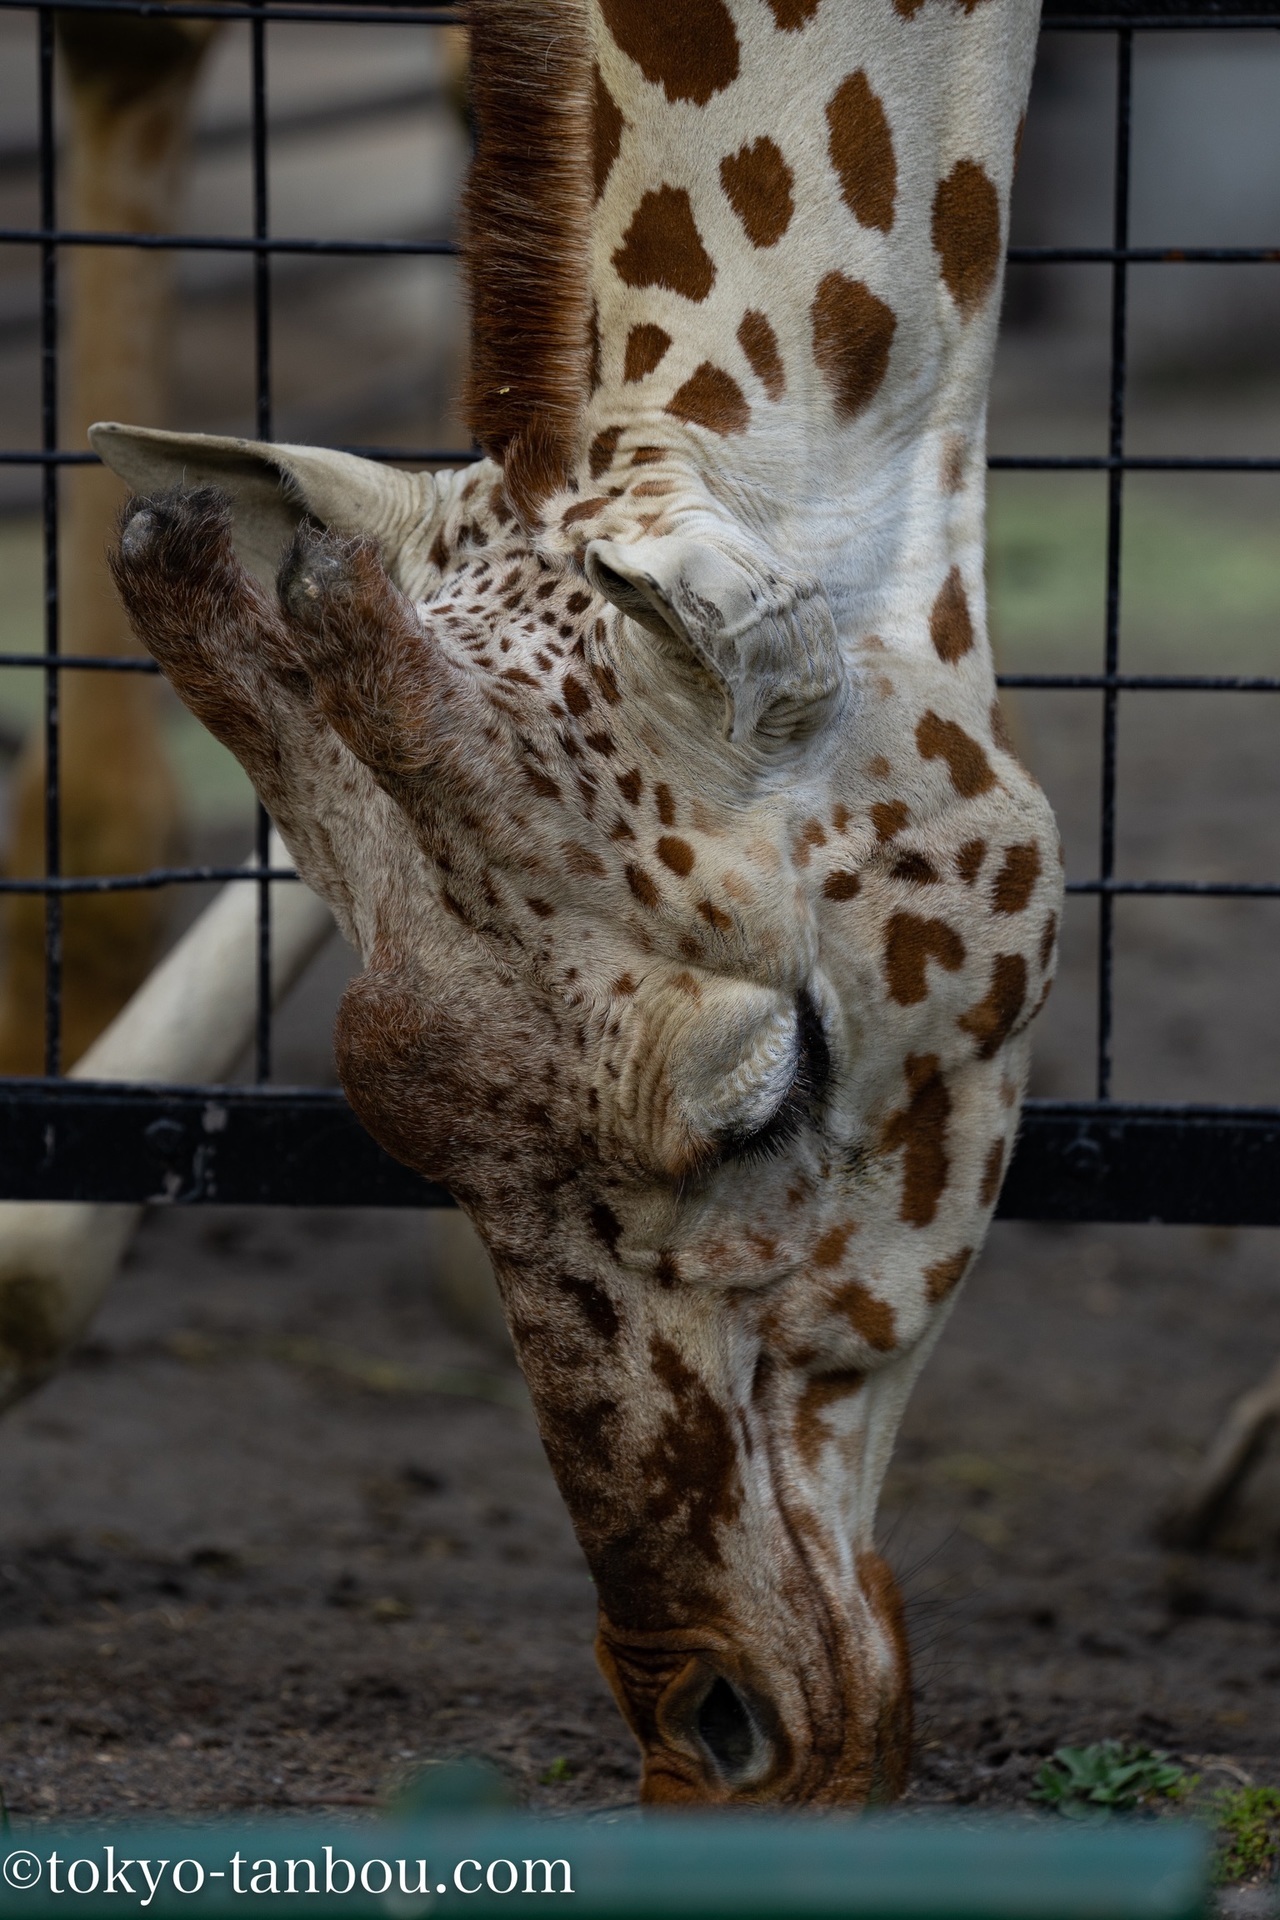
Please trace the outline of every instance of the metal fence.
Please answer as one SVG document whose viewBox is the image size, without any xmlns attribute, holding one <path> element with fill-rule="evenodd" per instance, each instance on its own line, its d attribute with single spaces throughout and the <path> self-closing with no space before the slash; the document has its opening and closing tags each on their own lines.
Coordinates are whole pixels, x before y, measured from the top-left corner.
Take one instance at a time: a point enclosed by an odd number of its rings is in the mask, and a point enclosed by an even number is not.
<svg viewBox="0 0 1280 1920">
<path fill-rule="evenodd" d="M 148 661 L 72 657 L 58 651 L 58 473 L 95 456 L 58 445 L 58 269 L 61 250 L 76 245 L 235 252 L 253 260 L 256 435 L 270 440 L 273 426 L 271 263 L 277 255 L 451 255 L 453 241 L 324 240 L 273 233 L 269 216 L 267 25 L 330 23 L 435 27 L 457 22 L 457 10 L 406 5 L 183 4 L 143 0 L 0 0 L 0 10 L 36 16 L 39 66 L 39 225 L 0 230 L 0 245 L 39 247 L 42 447 L 0 450 L 0 463 L 36 465 L 43 475 L 45 652 L 0 656 L 0 667 L 44 668 L 46 876 L 0 881 L 0 890 L 41 894 L 45 900 L 46 1078 L 0 1081 L 0 1196 L 24 1199 L 394 1205 L 448 1204 L 448 1197 L 389 1160 L 359 1128 L 339 1093 L 271 1086 L 270 910 L 266 816 L 258 811 L 259 869 L 185 867 L 90 879 L 63 876 L 59 856 L 59 677 L 64 671 L 156 671 Z M 1096 875 L 1068 881 L 1068 893 L 1098 898 L 1096 1097 L 1091 1101 L 1030 1101 L 999 1209 L 1006 1218 L 1280 1224 L 1280 1107 L 1136 1105 L 1111 1100 L 1115 901 L 1129 895 L 1277 897 L 1280 884 L 1119 878 L 1116 873 L 1117 725 L 1121 697 L 1224 691 L 1261 695 L 1280 693 L 1280 678 L 1126 674 L 1121 671 L 1122 538 L 1126 475 L 1136 471 L 1280 472 L 1280 458 L 1135 457 L 1126 453 L 1127 298 L 1132 267 L 1280 262 L 1280 248 L 1140 248 L 1129 245 L 1133 62 L 1135 38 L 1149 31 L 1280 28 L 1275 4 L 1219 6 L 1203 0 L 1045 0 L 1044 31 L 1111 35 L 1115 44 L 1114 191 L 1110 246 L 1011 248 L 1011 264 L 1098 264 L 1110 267 L 1109 419 L 1105 455 L 993 457 L 992 469 L 1105 472 L 1108 496 L 1102 673 L 1003 675 L 1000 684 L 1046 693 L 1066 689 L 1096 691 L 1101 709 L 1100 839 Z M 57 220 L 54 15 L 56 10 L 247 21 L 251 46 L 249 119 L 253 188 L 252 233 L 145 235 L 64 230 Z M 259 999 L 255 1086 L 178 1088 L 71 1081 L 60 1077 L 61 914 L 67 895 L 232 880 L 257 887 Z M 366 456 L 441 463 L 469 456 L 429 449 L 357 447 Z"/>
</svg>

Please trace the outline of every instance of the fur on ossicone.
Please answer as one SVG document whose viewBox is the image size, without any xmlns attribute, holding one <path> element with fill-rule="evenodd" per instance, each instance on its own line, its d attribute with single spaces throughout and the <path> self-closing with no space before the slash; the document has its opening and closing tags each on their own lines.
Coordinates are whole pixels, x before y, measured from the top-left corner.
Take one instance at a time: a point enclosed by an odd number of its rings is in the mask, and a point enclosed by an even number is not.
<svg viewBox="0 0 1280 1920">
<path fill-rule="evenodd" d="M 464 253 L 471 312 L 471 359 L 467 391 L 468 421 L 484 450 L 502 462 L 511 503 L 527 525 L 543 499 L 565 483 L 575 454 L 589 380 L 589 240 L 591 209 L 590 41 L 584 0 L 470 0 L 471 93 L 478 143 L 464 199 Z"/>
</svg>

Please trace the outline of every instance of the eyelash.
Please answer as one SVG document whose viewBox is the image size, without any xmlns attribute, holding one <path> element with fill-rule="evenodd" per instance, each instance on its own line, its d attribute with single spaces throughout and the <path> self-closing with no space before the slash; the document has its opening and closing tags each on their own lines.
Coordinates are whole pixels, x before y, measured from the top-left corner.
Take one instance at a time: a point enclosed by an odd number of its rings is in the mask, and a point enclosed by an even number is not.
<svg viewBox="0 0 1280 1920">
<path fill-rule="evenodd" d="M 722 1141 L 719 1158 L 722 1164 L 761 1165 L 780 1157 L 795 1139 L 803 1126 L 816 1118 L 831 1075 L 830 1053 L 819 1014 L 809 993 L 803 988 L 797 997 L 798 1055 L 797 1069 L 790 1088 L 771 1118 L 751 1135 L 729 1135 Z"/>
</svg>

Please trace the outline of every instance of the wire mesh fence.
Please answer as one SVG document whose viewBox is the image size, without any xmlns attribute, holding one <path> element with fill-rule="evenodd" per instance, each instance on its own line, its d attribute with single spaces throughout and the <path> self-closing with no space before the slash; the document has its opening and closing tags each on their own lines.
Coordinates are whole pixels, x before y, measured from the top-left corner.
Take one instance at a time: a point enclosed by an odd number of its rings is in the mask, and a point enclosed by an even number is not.
<svg viewBox="0 0 1280 1920">
<path fill-rule="evenodd" d="M 63 652 L 59 632 L 59 473 L 96 457 L 60 442 L 59 266 L 67 249 L 93 247 L 240 255 L 252 270 L 253 430 L 263 440 L 274 438 L 273 263 L 282 257 L 448 258 L 458 251 L 452 237 L 331 239 L 275 231 L 272 221 L 268 28 L 300 33 L 317 24 L 437 29 L 460 21 L 450 7 L 260 4 L 203 6 L 134 0 L 0 0 L 0 11 L 36 21 L 38 224 L 0 228 L 0 246 L 39 252 L 39 448 L 0 448 L 0 465 L 40 471 L 45 649 L 0 655 L 0 671 L 39 668 L 43 675 L 45 873 L 0 879 L 0 893 L 39 895 L 45 906 L 44 1078 L 0 1080 L 0 1192 L 15 1198 L 246 1200 L 310 1203 L 442 1204 L 448 1198 L 392 1164 L 360 1134 L 338 1093 L 272 1086 L 270 882 L 290 876 L 268 865 L 268 818 L 257 809 L 256 867 L 202 864 L 84 877 L 62 870 L 60 681 L 66 673 L 155 673 L 149 660 Z M 1109 273 L 1106 448 L 1100 453 L 993 455 L 993 472 L 1097 473 L 1106 479 L 1106 543 L 1099 599 L 1103 646 L 1101 671 L 1002 673 L 1000 686 L 1046 697 L 1069 690 L 1098 696 L 1101 736 L 1096 871 L 1067 879 L 1067 894 L 1097 899 L 1096 1011 L 1092 1101 L 1031 1101 L 1000 1209 L 1017 1217 L 1194 1220 L 1280 1224 L 1280 1107 L 1137 1105 L 1114 1100 L 1116 905 L 1128 896 L 1277 898 L 1280 881 L 1130 877 L 1117 872 L 1119 716 L 1123 700 L 1184 693 L 1268 695 L 1280 692 L 1280 676 L 1123 671 L 1125 484 L 1132 473 L 1280 473 L 1280 456 L 1141 455 L 1127 450 L 1130 288 L 1135 269 L 1187 273 L 1205 265 L 1275 267 L 1280 246 L 1131 245 L 1135 54 L 1145 33 L 1280 28 L 1280 11 L 1262 5 L 1216 9 L 1204 0 L 1089 6 L 1049 0 L 1045 33 L 1108 35 L 1114 47 L 1111 234 L 1105 246 L 1012 246 L 1011 268 L 1093 266 Z M 247 117 L 252 217 L 243 233 L 82 231 L 59 225 L 56 13 L 244 22 L 249 40 Z M 173 1089 L 63 1079 L 63 908 L 68 896 L 132 892 L 234 880 L 256 888 L 258 1005 L 253 1086 Z M 453 449 L 359 445 L 348 448 L 367 457 L 441 463 L 473 457 Z"/>
</svg>

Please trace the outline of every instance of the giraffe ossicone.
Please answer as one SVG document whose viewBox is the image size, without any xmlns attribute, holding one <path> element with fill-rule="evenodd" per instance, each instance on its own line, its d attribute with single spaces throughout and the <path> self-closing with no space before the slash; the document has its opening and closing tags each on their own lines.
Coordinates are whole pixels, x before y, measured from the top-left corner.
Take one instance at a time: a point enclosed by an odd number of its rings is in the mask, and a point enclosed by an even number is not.
<svg viewBox="0 0 1280 1920">
<path fill-rule="evenodd" d="M 300 866 L 365 958 L 337 1023 L 339 1068 L 354 1107 L 392 1153 L 451 1186 L 488 1243 L 549 1456 L 598 1587 L 600 1661 L 644 1753 L 643 1795 L 656 1802 L 853 1804 L 899 1791 L 908 1765 L 910 1684 L 901 1602 L 873 1540 L 876 1501 L 903 1406 L 990 1220 L 1018 1122 L 1032 1022 L 1051 981 L 1061 897 L 1060 855 L 1049 808 L 999 727 L 982 585 L 984 426 L 1014 149 L 1036 38 L 1029 0 L 475 0 L 472 31 L 479 148 L 468 197 L 473 415 L 488 457 L 464 474 L 408 475 L 313 450 L 102 429 L 100 450 L 140 491 L 114 564 L 133 621 L 182 696 L 247 767 Z"/>
</svg>

